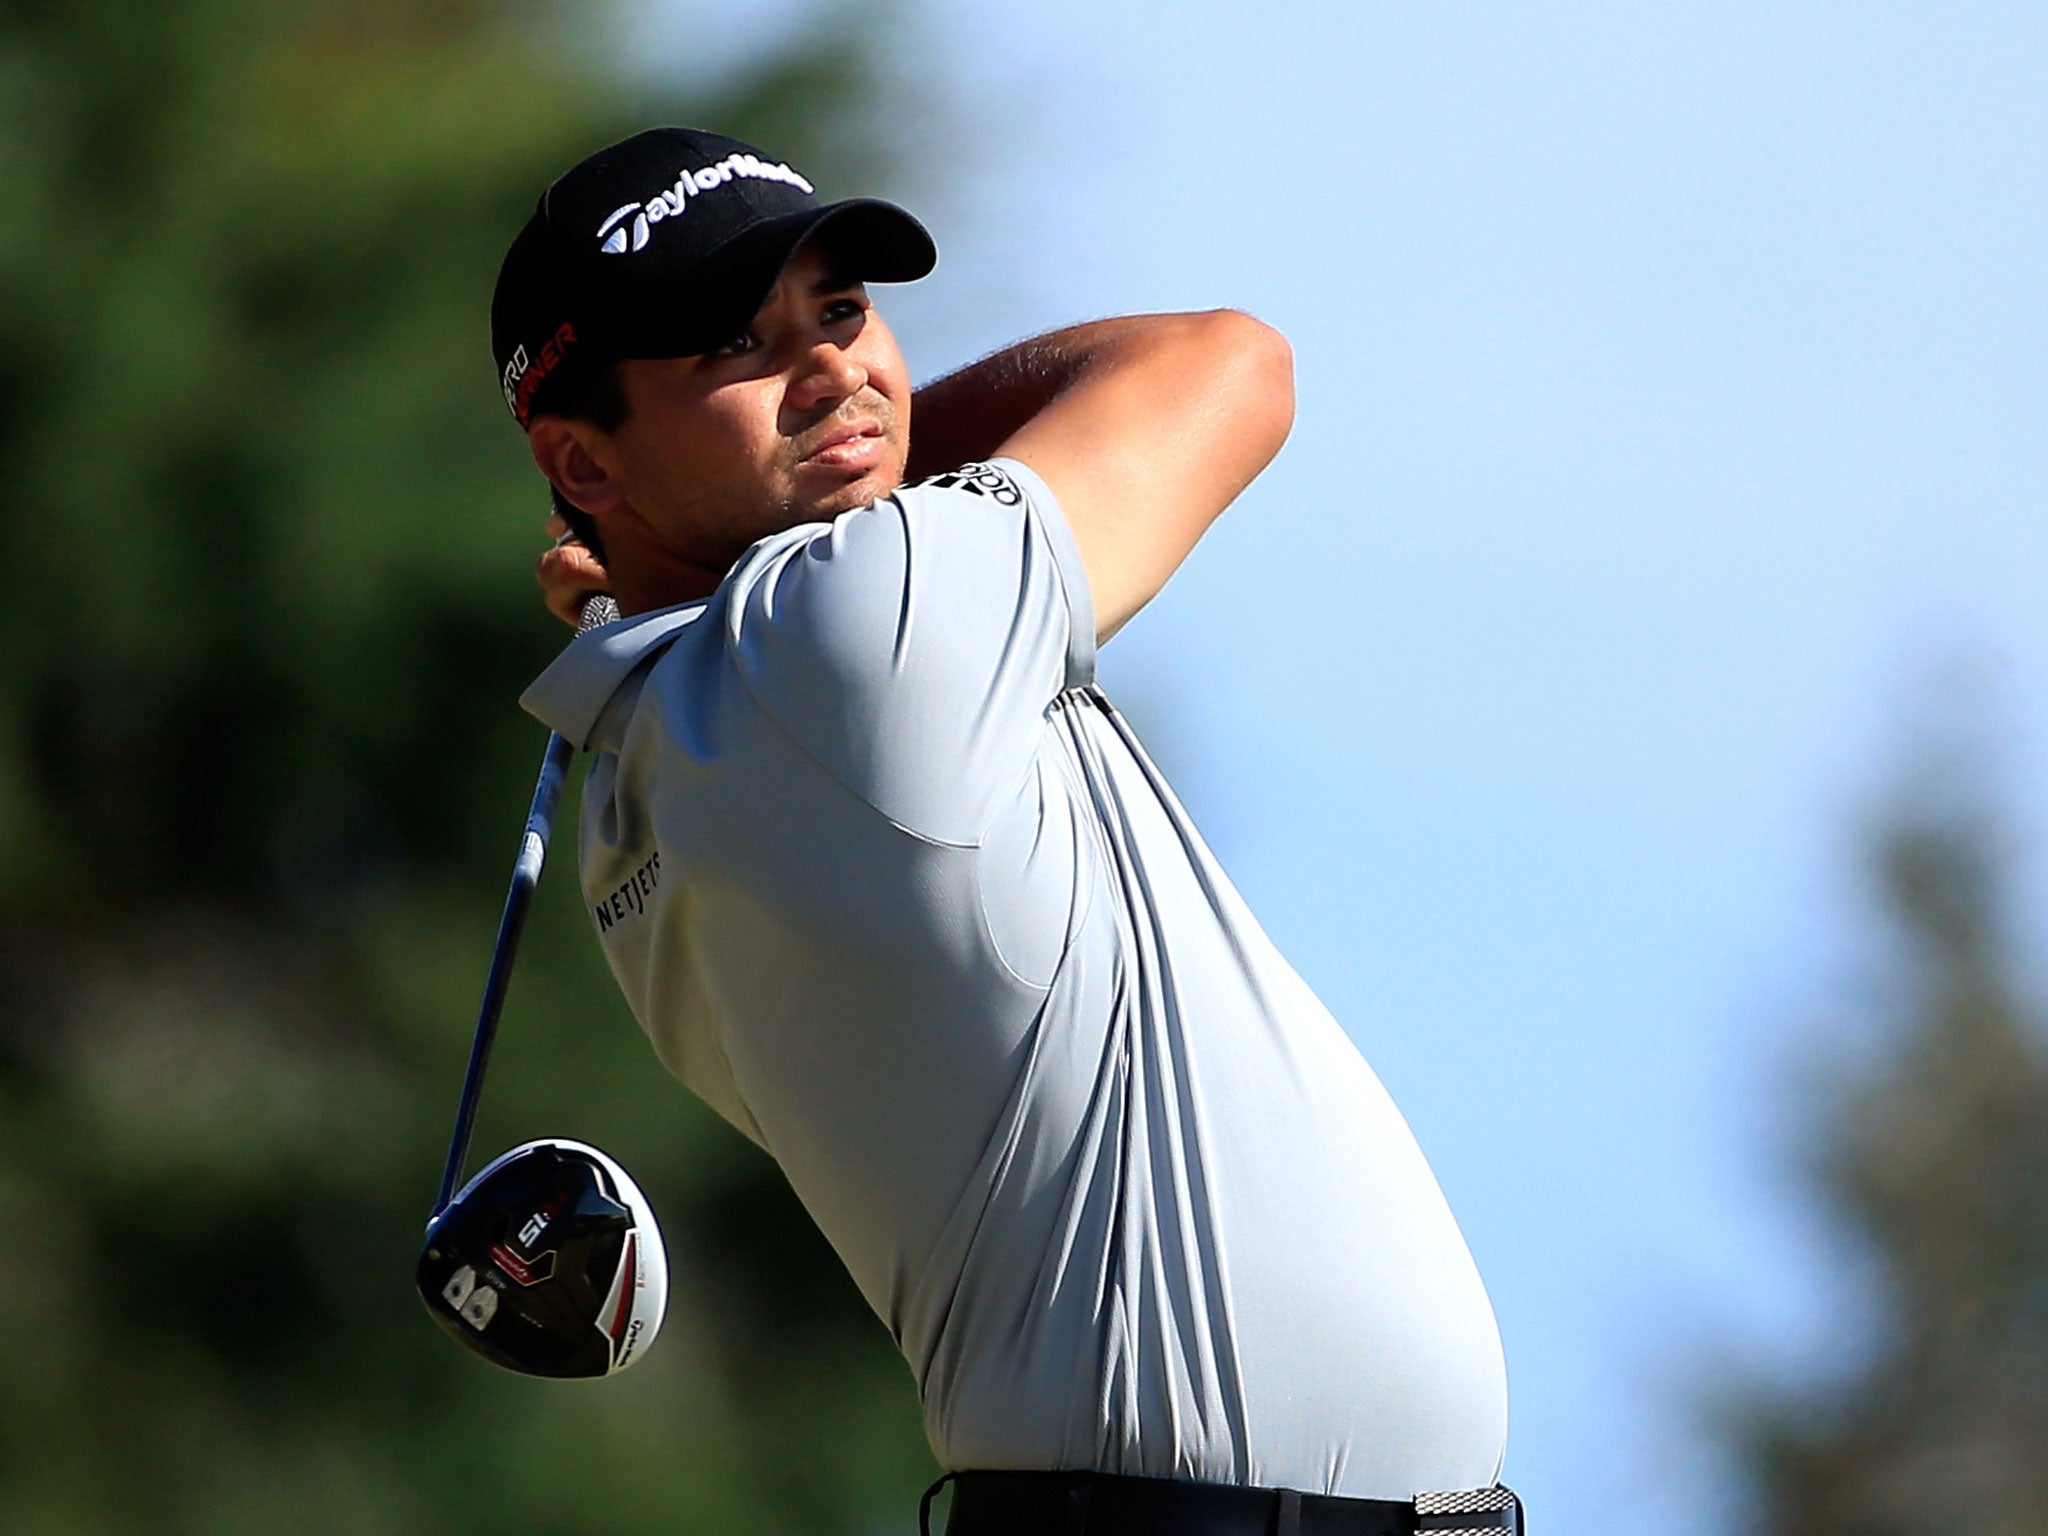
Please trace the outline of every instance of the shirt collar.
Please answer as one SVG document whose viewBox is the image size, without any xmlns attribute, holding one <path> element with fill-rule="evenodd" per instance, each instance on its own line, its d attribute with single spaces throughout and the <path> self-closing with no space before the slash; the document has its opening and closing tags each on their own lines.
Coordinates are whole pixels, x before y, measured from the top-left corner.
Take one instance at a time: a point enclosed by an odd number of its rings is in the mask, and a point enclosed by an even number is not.
<svg viewBox="0 0 2048 1536">
<path fill-rule="evenodd" d="M 520 697 L 521 707 L 567 738 L 580 750 L 586 750 L 606 706 L 621 685 L 642 662 L 703 615 L 707 605 L 701 601 L 661 609 L 595 628 L 578 635 Z"/>
</svg>

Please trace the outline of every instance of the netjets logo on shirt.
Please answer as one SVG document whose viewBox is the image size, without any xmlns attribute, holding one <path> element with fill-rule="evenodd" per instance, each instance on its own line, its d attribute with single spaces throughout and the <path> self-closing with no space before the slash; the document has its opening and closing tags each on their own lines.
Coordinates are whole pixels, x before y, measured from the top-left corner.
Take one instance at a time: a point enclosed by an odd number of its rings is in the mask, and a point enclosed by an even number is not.
<svg viewBox="0 0 2048 1536">
<path fill-rule="evenodd" d="M 811 195 L 814 186 L 785 163 L 768 163 L 751 154 L 739 153 L 700 169 L 682 171 L 673 185 L 646 201 L 626 203 L 610 213 L 597 230 L 600 251 L 609 254 L 628 254 L 645 248 L 652 236 L 652 227 L 666 219 L 681 216 L 694 198 L 707 194 L 739 177 L 785 182 Z"/>
</svg>

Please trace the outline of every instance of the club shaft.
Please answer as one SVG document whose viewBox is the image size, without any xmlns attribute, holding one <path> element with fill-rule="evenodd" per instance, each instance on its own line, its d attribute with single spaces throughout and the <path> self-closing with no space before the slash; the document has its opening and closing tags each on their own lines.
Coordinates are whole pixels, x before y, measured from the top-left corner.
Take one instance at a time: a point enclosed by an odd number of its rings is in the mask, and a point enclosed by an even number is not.
<svg viewBox="0 0 2048 1536">
<path fill-rule="evenodd" d="M 558 733 L 551 733 L 496 937 L 441 1187 L 433 1209 L 437 1215 L 452 1199 L 461 1176 L 520 938 L 546 856 L 553 820 L 574 746 Z"/>
<path fill-rule="evenodd" d="M 546 857 L 555 815 L 575 745 L 559 733 L 550 733 L 496 937 L 440 1189 L 432 1209 L 435 1216 L 445 1209 L 458 1189 L 519 942 Z M 618 618 L 617 606 L 607 597 L 598 594 L 584 603 L 579 632 Z"/>
</svg>

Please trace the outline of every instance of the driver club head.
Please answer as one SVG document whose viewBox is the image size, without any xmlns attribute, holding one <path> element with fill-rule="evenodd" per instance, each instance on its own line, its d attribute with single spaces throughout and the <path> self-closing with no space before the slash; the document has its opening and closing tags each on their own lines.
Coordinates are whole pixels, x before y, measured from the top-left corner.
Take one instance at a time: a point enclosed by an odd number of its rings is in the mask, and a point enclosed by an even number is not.
<svg viewBox="0 0 2048 1536">
<path fill-rule="evenodd" d="M 667 1294 L 667 1259 L 661 1235 L 647 1198 L 619 1164 L 596 1148 L 572 1140 L 553 1138 L 527 1142 L 497 1157 L 474 1177 L 430 1221 L 416 1275 L 417 1288 L 430 1313 L 456 1340 L 499 1367 L 529 1375 L 559 1378 L 602 1377 L 624 1370 L 651 1344 L 663 1320 Z"/>
</svg>

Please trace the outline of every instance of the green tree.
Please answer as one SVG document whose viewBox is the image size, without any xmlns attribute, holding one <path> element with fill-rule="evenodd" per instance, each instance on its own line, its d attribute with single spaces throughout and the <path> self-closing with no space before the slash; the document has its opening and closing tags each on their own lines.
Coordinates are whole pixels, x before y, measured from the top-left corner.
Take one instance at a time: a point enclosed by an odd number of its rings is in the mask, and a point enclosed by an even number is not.
<svg viewBox="0 0 2048 1536">
<path fill-rule="evenodd" d="M 1736 1443 L 1752 1479 L 1761 1529 L 1777 1536 L 1932 1536 L 1962 1529 L 1990 1536 L 2034 1536 L 2048 1526 L 2048 1060 L 2041 1020 L 2023 1000 L 2009 943 L 2003 846 L 1987 813 L 1958 795 L 1951 779 L 1949 796 L 1908 807 L 1875 840 L 1874 874 L 1900 947 L 1882 993 L 1891 1017 L 1872 1021 L 1886 1046 L 1874 1061 L 1842 1069 L 1840 1091 L 1815 1166 L 1820 1192 L 1869 1258 L 1879 1325 L 1855 1368 L 1799 1396 L 1750 1401 L 1735 1420 Z"/>
<path fill-rule="evenodd" d="M 836 1530 L 899 1517 L 928 1471 L 908 1376 L 772 1168 L 660 1074 L 604 973 L 565 869 L 544 882 L 485 1104 L 479 1151 L 547 1131 L 588 1136 L 635 1168 L 668 1224 L 677 1280 L 667 1332 L 645 1364 L 613 1383 L 545 1384 L 499 1375 L 440 1337 L 409 1289 L 492 929 L 542 735 L 512 702 L 565 636 L 540 614 L 528 574 L 545 502 L 491 379 L 484 312 L 498 257 L 546 180 L 581 153 L 648 121 L 705 121 L 775 145 L 849 191 L 880 190 L 876 29 L 809 34 L 691 100 L 624 83 L 589 36 L 610 11 L 463 0 L 0 0 L 0 459 L 10 466 L 14 618 L 0 638 L 0 1254 L 0 1525 L 13 1532 Z"/>
</svg>

